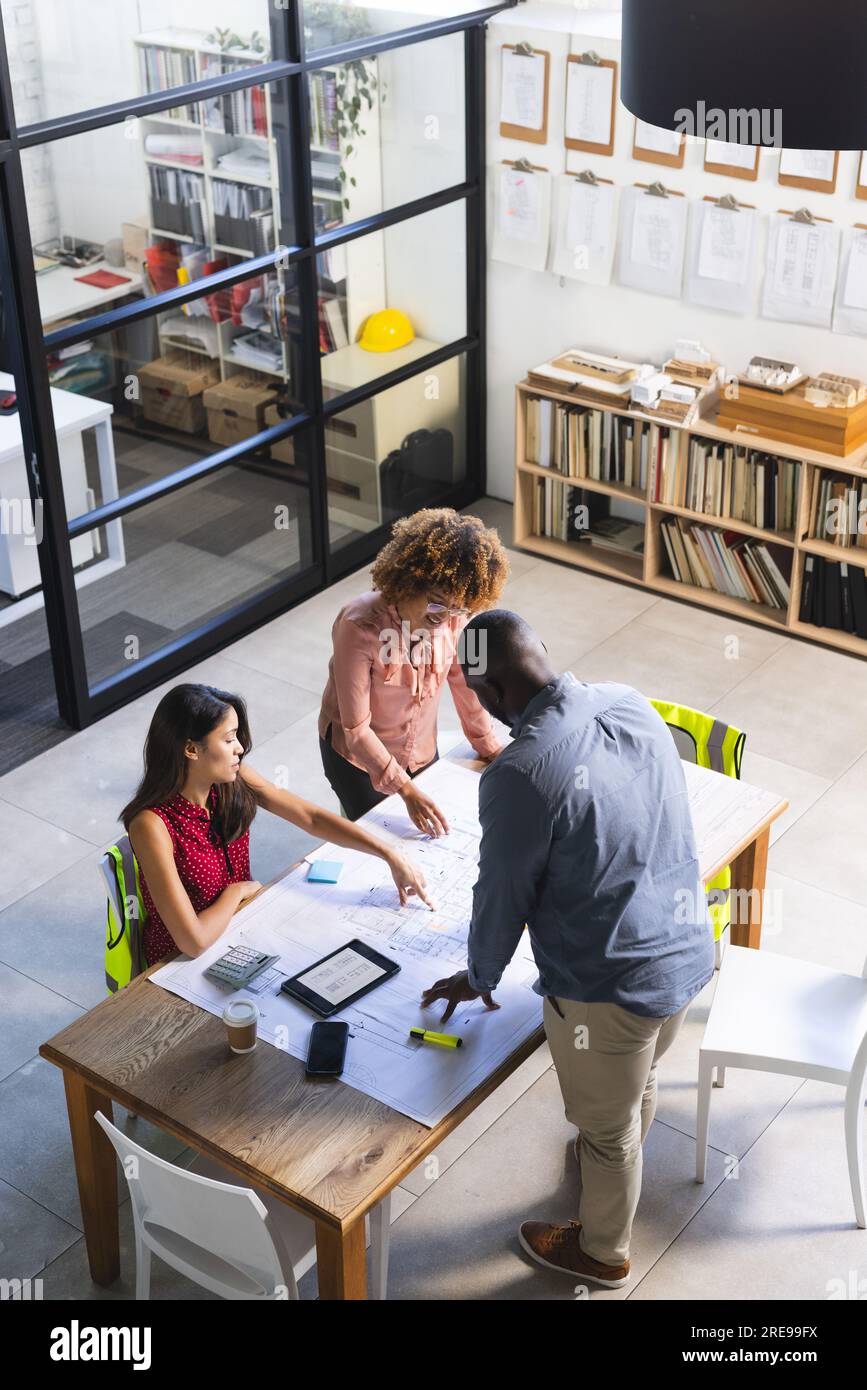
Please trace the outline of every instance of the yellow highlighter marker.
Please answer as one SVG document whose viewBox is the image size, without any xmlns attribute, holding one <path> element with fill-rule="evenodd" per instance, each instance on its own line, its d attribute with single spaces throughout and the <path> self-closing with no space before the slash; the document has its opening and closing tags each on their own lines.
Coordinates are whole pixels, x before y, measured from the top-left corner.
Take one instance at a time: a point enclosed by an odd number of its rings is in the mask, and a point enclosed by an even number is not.
<svg viewBox="0 0 867 1390">
<path fill-rule="evenodd" d="M 413 1027 L 410 1031 L 409 1036 L 414 1039 L 447 1047 L 455 1048 L 462 1047 L 463 1039 L 458 1036 L 435 1032 L 421 1028 Z"/>
</svg>

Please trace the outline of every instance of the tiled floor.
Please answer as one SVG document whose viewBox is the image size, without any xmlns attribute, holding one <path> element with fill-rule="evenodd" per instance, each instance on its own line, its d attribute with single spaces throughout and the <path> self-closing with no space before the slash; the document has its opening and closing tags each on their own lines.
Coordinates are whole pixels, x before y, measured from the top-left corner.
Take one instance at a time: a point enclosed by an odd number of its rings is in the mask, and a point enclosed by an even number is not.
<svg viewBox="0 0 867 1390">
<path fill-rule="evenodd" d="M 867 663 L 512 551 L 512 576 L 503 601 L 538 627 L 557 665 L 590 680 L 613 679 L 706 708 L 748 731 L 744 776 L 787 796 L 792 807 L 774 832 L 764 948 L 860 974 L 867 945 L 867 857 L 864 852 L 867 799 Z M 150 695 L 0 778 L 0 835 L 7 861 L 0 904 L 0 1277 L 42 1277 L 46 1299 L 131 1297 L 132 1253 L 128 1200 L 122 1183 L 122 1280 L 110 1290 L 97 1289 L 88 1278 L 59 1072 L 36 1057 L 38 1043 L 102 998 L 102 901 L 96 875 L 97 852 L 114 833 L 116 813 L 131 792 L 155 695 Z M 643 1192 L 634 1234 L 632 1283 L 605 1299 L 827 1298 L 832 1282 L 867 1267 L 867 1233 L 855 1229 L 844 1150 L 842 1090 L 794 1078 L 733 1071 L 713 1098 L 708 1179 L 702 1187 L 693 1182 L 696 1054 L 714 987 L 711 983 L 695 1002 L 680 1036 L 662 1065 L 658 1117 L 646 1144 Z M 523 1065 L 399 1190 L 392 1239 L 390 1296 L 395 1299 L 573 1299 L 573 1282 L 531 1266 L 519 1252 L 515 1229 L 522 1218 L 565 1218 L 575 1213 L 576 1173 L 554 1073 L 544 1047 Z M 250 703 L 257 767 L 315 801 L 336 807 L 319 765 L 315 717 L 329 656 L 331 619 L 341 603 L 368 583 L 361 572 L 195 668 L 191 675 L 243 693 Z M 263 814 L 252 831 L 253 875 L 271 879 L 308 845 L 306 836 Z M 196 1298 L 200 1291 L 164 1267 L 156 1271 L 155 1298 Z M 133 1133 L 165 1156 L 190 1161 L 175 1142 L 138 1120 Z M 511 536 L 511 507 L 488 499 L 471 508 Z M 440 726 L 457 728 L 454 709 L 445 695 Z M 315 1296 L 315 1274 L 302 1281 L 305 1297 Z"/>
</svg>

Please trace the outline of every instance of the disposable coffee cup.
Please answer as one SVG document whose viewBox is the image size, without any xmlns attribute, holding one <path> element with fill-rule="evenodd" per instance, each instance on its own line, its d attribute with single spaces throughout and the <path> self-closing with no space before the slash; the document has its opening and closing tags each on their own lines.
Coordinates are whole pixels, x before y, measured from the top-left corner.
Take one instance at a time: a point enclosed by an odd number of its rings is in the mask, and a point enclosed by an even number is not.
<svg viewBox="0 0 867 1390">
<path fill-rule="evenodd" d="M 232 1052 L 239 1054 L 248 1053 L 255 1049 L 257 1041 L 257 1030 L 259 1011 L 255 1001 L 247 999 L 238 999 L 227 1004 L 223 1011 L 222 1018 L 227 1030 L 229 1046 Z"/>
</svg>

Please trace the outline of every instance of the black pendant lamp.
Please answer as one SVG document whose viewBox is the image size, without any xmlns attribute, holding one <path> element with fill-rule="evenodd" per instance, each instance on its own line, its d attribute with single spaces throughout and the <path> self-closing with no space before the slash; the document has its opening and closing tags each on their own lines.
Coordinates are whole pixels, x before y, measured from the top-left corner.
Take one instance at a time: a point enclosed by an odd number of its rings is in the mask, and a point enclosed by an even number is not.
<svg viewBox="0 0 867 1390">
<path fill-rule="evenodd" d="M 696 0 L 622 0 L 621 99 L 628 110 L 651 125 L 735 143 L 826 150 L 867 149 L 867 0 Z"/>
</svg>

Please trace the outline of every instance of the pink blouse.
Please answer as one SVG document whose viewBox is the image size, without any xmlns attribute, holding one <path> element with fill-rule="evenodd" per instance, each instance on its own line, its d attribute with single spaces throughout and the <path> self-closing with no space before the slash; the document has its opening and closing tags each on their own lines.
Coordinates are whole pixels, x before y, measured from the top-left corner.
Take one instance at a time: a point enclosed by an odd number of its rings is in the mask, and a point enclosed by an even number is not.
<svg viewBox="0 0 867 1390">
<path fill-rule="evenodd" d="M 332 747 L 350 762 L 368 772 L 375 790 L 390 795 L 410 779 L 408 773 L 428 764 L 436 754 L 437 709 L 444 680 L 448 681 L 464 733 L 476 751 L 487 758 L 495 755 L 503 748 L 494 731 L 491 720 L 465 682 L 457 656 L 458 639 L 468 619 L 447 618 L 414 646 L 411 660 L 409 629 L 377 590 L 361 595 L 343 607 L 332 627 L 333 652 L 319 717 L 319 734 L 323 739 L 330 723 Z"/>
</svg>

